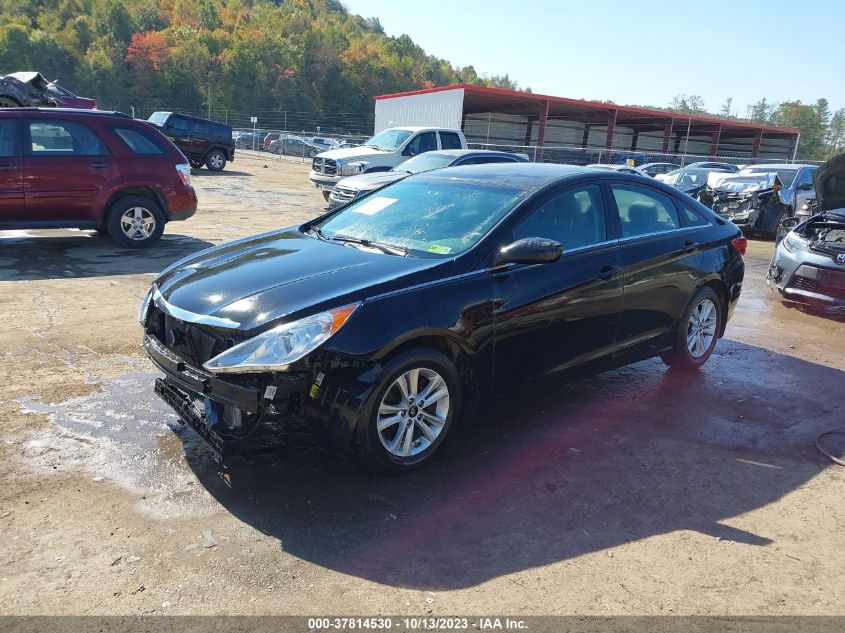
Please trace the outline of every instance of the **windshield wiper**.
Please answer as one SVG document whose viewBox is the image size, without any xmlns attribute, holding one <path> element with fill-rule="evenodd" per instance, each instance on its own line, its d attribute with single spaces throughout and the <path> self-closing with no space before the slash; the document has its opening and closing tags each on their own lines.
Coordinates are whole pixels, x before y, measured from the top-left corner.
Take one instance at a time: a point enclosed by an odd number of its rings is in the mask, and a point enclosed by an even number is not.
<svg viewBox="0 0 845 633">
<path fill-rule="evenodd" d="M 407 256 L 408 250 L 401 247 L 377 243 L 366 239 L 340 235 L 333 235 L 327 239 L 343 243 L 357 244 L 369 248 L 374 248 L 382 251 L 383 253 L 400 256 Z"/>
<path fill-rule="evenodd" d="M 378 145 L 372 144 L 365 144 L 364 147 L 370 147 L 383 151 L 393 151 L 389 149 Z"/>
</svg>

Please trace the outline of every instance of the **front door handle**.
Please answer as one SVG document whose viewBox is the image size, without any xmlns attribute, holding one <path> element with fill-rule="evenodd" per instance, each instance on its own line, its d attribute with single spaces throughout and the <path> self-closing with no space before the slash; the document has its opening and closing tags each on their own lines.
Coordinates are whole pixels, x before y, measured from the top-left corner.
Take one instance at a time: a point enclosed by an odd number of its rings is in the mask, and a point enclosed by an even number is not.
<svg viewBox="0 0 845 633">
<path fill-rule="evenodd" d="M 97 169 L 109 167 L 109 163 L 105 162 L 94 162 L 90 164 L 90 167 Z"/>
<path fill-rule="evenodd" d="M 0 166 L 0 171 L 16 171 L 18 168 L 18 166 L 14 164 L 3 164 L 1 165 Z"/>
<path fill-rule="evenodd" d="M 604 265 L 595 279 L 604 281 L 609 280 L 616 274 L 621 270 L 621 267 L 616 265 Z"/>
</svg>

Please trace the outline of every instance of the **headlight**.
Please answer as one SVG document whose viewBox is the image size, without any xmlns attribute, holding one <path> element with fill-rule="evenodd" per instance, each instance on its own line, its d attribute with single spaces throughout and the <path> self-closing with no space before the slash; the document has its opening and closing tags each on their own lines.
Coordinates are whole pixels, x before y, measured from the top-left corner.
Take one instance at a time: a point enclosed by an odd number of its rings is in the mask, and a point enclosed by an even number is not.
<svg viewBox="0 0 845 633">
<path fill-rule="evenodd" d="M 790 232 L 784 237 L 783 244 L 787 251 L 792 252 L 800 250 L 809 251 L 809 243 L 794 232 Z"/>
<path fill-rule="evenodd" d="M 204 368 L 215 373 L 242 373 L 266 371 L 281 371 L 288 365 L 302 358 L 328 340 L 348 319 L 359 304 L 353 304 L 348 306 L 310 316 L 272 329 L 227 350 L 203 364 Z"/>
<path fill-rule="evenodd" d="M 362 173 L 364 167 L 364 163 L 358 162 L 344 163 L 338 160 L 337 166 L 338 174 L 342 176 L 347 176 L 356 175 Z"/>
<path fill-rule="evenodd" d="M 144 325 L 146 321 L 147 316 L 153 292 L 153 288 L 151 287 L 146 294 L 143 299 L 140 306 L 137 319 L 140 324 Z"/>
</svg>

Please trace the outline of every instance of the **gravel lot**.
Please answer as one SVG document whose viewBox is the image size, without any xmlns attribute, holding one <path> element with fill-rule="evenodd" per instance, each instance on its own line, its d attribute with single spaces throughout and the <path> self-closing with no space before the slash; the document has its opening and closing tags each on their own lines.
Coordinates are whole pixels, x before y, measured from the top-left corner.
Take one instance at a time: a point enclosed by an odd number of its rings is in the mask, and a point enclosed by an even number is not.
<svg viewBox="0 0 845 633">
<path fill-rule="evenodd" d="M 483 407 L 477 419 L 457 430 L 433 467 L 399 478 L 379 478 L 303 442 L 221 471 L 151 391 L 155 372 L 142 354 L 136 308 L 154 275 L 172 260 L 207 246 L 300 221 L 320 212 L 321 194 L 308 186 L 306 163 L 242 156 L 223 173 L 194 171 L 201 209 L 190 221 L 171 224 L 160 243 L 145 253 L 121 250 L 93 233 L 76 231 L 0 232 L 0 546 L 0 613 L 7 614 L 598 614 L 845 614 L 845 469 L 828 463 L 812 446 L 819 431 L 843 424 L 845 333 L 843 320 L 784 306 L 762 283 L 773 245 L 761 240 L 750 244 L 744 295 L 725 337 L 700 375 L 677 376 L 655 360 L 568 384 L 552 383 Z"/>
</svg>

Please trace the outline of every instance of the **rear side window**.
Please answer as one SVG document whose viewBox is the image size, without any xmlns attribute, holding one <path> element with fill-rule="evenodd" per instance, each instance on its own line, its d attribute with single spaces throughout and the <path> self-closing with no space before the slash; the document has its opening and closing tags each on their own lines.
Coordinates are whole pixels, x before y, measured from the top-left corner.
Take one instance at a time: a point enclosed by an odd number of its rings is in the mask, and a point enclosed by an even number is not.
<svg viewBox="0 0 845 633">
<path fill-rule="evenodd" d="M 459 135 L 453 132 L 440 132 L 440 137 L 442 149 L 462 149 L 461 141 Z"/>
<path fill-rule="evenodd" d="M 188 120 L 178 117 L 173 117 L 172 115 L 168 121 L 168 127 L 174 130 L 187 132 L 189 128 L 189 124 Z"/>
<path fill-rule="evenodd" d="M 683 222 L 685 226 L 705 226 L 710 224 L 708 221 L 688 206 L 684 205 L 682 209 Z"/>
<path fill-rule="evenodd" d="M 73 121 L 40 120 L 29 122 L 30 149 L 32 156 L 58 156 L 73 155 L 90 156 L 109 155 L 108 150 L 97 135 L 89 128 L 83 124 Z"/>
<path fill-rule="evenodd" d="M 154 141 L 138 131 L 133 129 L 123 128 L 115 128 L 115 132 L 135 154 L 142 155 L 160 155 L 164 152 Z"/>
<path fill-rule="evenodd" d="M 632 185 L 612 184 L 611 187 L 620 218 L 623 238 L 667 231 L 679 228 L 680 224 L 677 210 L 670 198 L 656 191 Z"/>
<path fill-rule="evenodd" d="M 13 120 L 0 120 L 0 157 L 11 157 L 19 155 L 17 132 L 17 121 Z"/>
<path fill-rule="evenodd" d="M 193 133 L 198 135 L 205 136 L 209 136 L 209 126 L 206 122 L 194 121 L 192 129 Z"/>
<path fill-rule="evenodd" d="M 232 135 L 231 130 L 228 126 L 217 124 L 212 124 L 211 127 L 212 133 L 215 138 L 226 139 L 230 139 Z"/>
</svg>

